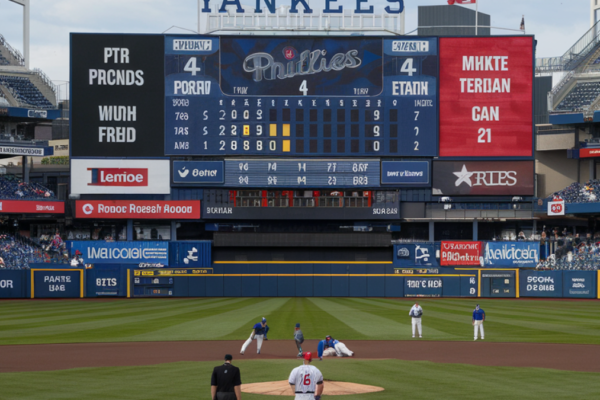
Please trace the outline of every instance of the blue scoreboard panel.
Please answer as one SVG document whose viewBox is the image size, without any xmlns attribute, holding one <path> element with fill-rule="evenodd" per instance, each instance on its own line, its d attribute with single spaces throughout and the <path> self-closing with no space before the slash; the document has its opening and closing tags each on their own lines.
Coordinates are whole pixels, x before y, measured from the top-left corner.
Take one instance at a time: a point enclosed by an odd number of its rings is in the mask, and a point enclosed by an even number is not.
<svg viewBox="0 0 600 400">
<path fill-rule="evenodd" d="M 165 51 L 165 154 L 173 156 L 241 156 L 250 155 L 303 157 L 308 156 L 346 157 L 351 156 L 438 156 L 438 42 L 436 38 L 404 37 L 252 37 L 166 36 Z"/>
<path fill-rule="evenodd" d="M 380 186 L 380 159 L 360 160 L 345 160 L 341 159 L 319 160 L 298 159 L 294 160 L 286 159 L 262 159 L 258 160 L 238 159 L 226 159 L 225 164 L 225 186 L 242 188 L 247 187 L 263 188 L 268 187 L 283 187 L 287 188 L 300 187 L 332 188 L 357 187 L 371 188 Z"/>
</svg>

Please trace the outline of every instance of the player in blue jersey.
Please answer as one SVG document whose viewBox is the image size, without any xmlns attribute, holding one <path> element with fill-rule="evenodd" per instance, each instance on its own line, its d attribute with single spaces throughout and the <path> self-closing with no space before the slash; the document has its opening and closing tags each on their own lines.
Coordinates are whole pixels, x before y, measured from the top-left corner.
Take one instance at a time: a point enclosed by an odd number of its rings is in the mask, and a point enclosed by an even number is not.
<svg viewBox="0 0 600 400">
<path fill-rule="evenodd" d="M 344 343 L 340 342 L 328 335 L 325 340 L 320 341 L 318 345 L 318 356 L 321 361 L 323 356 L 331 356 L 335 355 L 339 357 L 352 357 L 355 353 L 346 347 Z"/>
<path fill-rule="evenodd" d="M 248 346 L 249 346 L 253 339 L 257 339 L 257 354 L 260 354 L 262 345 L 263 339 L 266 339 L 266 336 L 269 329 L 266 318 L 263 317 L 261 322 L 258 323 L 253 326 L 253 329 L 249 338 L 242 347 L 240 354 L 244 354 Z"/>
<path fill-rule="evenodd" d="M 484 310 L 480 308 L 479 304 L 477 304 L 475 309 L 473 312 L 472 322 L 474 327 L 474 340 L 476 341 L 478 337 L 478 329 L 479 327 L 482 341 L 484 338 L 484 330 L 483 323 L 485 319 L 485 314 Z"/>
</svg>

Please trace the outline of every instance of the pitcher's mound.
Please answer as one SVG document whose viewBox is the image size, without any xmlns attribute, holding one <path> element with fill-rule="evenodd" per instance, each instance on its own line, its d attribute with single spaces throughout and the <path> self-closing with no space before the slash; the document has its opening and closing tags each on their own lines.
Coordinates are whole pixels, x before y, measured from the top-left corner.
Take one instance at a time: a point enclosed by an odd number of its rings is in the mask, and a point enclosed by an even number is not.
<svg viewBox="0 0 600 400">
<path fill-rule="evenodd" d="M 380 387 L 347 382 L 329 381 L 326 380 L 323 395 L 329 396 L 334 395 L 345 395 L 360 394 L 384 391 L 384 388 Z M 292 396 L 294 395 L 288 382 L 289 381 L 283 381 L 261 382 L 260 383 L 242 384 L 241 392 L 266 395 L 283 395 Z"/>
</svg>

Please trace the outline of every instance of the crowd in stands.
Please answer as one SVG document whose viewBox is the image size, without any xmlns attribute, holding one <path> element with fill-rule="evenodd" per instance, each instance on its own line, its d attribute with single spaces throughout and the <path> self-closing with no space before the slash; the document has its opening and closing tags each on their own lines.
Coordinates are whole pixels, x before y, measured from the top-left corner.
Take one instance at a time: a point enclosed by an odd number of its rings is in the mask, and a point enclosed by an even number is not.
<svg viewBox="0 0 600 400">
<path fill-rule="evenodd" d="M 600 95 L 600 82 L 586 82 L 582 83 L 578 83 L 560 103 L 556 108 L 557 111 L 575 111 L 584 109 L 587 106 L 591 105 L 596 98 Z"/>
<path fill-rule="evenodd" d="M 66 264 L 69 262 L 64 243 L 57 234 L 59 240 L 55 240 L 51 245 L 44 247 L 35 243 L 28 239 L 23 237 L 6 233 L 0 235 L 0 269 L 29 269 L 31 263 L 45 263 Z"/>
<path fill-rule="evenodd" d="M 550 236 L 546 232 L 542 232 L 540 244 L 544 245 L 549 242 L 554 242 L 555 248 L 554 254 L 551 255 L 544 260 L 540 260 L 536 268 L 539 270 L 569 270 L 598 271 L 600 263 L 600 232 L 593 235 L 589 233 L 583 236 L 576 234 L 574 235 L 565 229 L 561 234 L 557 227 Z"/>
<path fill-rule="evenodd" d="M 0 66 L 10 65 L 10 64 L 9 60 L 5 58 L 1 53 L 0 56 Z"/>
<path fill-rule="evenodd" d="M 567 203 L 587 203 L 600 202 L 600 180 L 594 179 L 582 184 L 575 182 L 562 190 L 554 193 L 551 197 L 560 197 Z"/>
<path fill-rule="evenodd" d="M 0 176 L 0 199 L 34 200 L 44 199 L 48 200 L 55 199 L 55 195 L 53 191 L 37 183 L 27 183 L 12 175 Z"/>
<path fill-rule="evenodd" d="M 55 108 L 52 104 L 27 77 L 21 76 L 0 75 L 0 85 L 7 87 L 12 94 L 19 102 L 24 103 L 37 108 Z"/>
</svg>

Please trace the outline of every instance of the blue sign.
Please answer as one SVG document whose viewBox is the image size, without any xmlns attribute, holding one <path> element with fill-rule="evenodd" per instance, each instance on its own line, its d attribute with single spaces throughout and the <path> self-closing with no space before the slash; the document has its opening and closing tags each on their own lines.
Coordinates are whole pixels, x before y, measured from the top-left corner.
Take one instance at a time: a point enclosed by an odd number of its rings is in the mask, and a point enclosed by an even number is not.
<svg viewBox="0 0 600 400">
<path fill-rule="evenodd" d="M 520 272 L 520 280 L 519 284 L 520 294 L 521 297 L 562 297 L 563 294 L 562 271 L 533 271 L 525 270 Z"/>
<path fill-rule="evenodd" d="M 303 156 L 351 157 L 406 156 L 425 157 L 438 156 L 438 38 L 328 37 L 253 37 L 165 36 L 165 154 L 175 156 Z"/>
<path fill-rule="evenodd" d="M 407 186 L 429 186 L 431 182 L 430 179 L 430 161 L 382 161 L 381 170 L 381 183 L 383 184 Z"/>
<path fill-rule="evenodd" d="M 54 120 L 61 117 L 61 110 L 56 109 L 54 110 L 33 110 L 25 108 L 8 107 L 8 115 L 12 117 L 28 118 L 43 119 Z"/>
<path fill-rule="evenodd" d="M 540 250 L 540 242 L 487 242 L 485 250 L 484 267 L 506 267 L 521 268 L 526 267 L 530 268 L 536 266 L 539 260 Z"/>
<path fill-rule="evenodd" d="M 33 277 L 33 292 L 34 298 L 76 298 L 81 296 L 81 270 L 56 271 L 50 270 L 35 270 Z"/>
<path fill-rule="evenodd" d="M 24 297 L 25 271 L 21 270 L 0 270 L 0 298 L 17 298 Z"/>
<path fill-rule="evenodd" d="M 597 271 L 563 271 L 563 297 L 568 298 L 568 297 L 577 298 L 596 298 L 597 294 L 596 279 L 597 275 Z"/>
<path fill-rule="evenodd" d="M 420 278 L 406 277 L 405 280 L 405 297 L 417 296 L 422 297 L 422 296 L 429 297 L 441 297 L 442 294 L 443 282 L 442 278 L 429 278 L 424 277 Z"/>
<path fill-rule="evenodd" d="M 220 184 L 224 182 L 224 166 L 223 161 L 173 161 L 173 166 L 172 170 L 173 178 L 173 183 L 180 184 L 195 185 L 216 184 Z"/>
<path fill-rule="evenodd" d="M 102 264 L 132 264 L 147 263 L 168 265 L 169 257 L 169 242 L 115 242 L 93 241 L 74 241 L 70 243 L 70 252 L 73 256 L 77 250 L 81 251 L 85 264 L 93 264 L 97 263 Z"/>
<path fill-rule="evenodd" d="M 395 245 L 394 246 L 395 255 L 394 260 L 394 265 L 404 267 L 428 267 L 432 266 L 439 267 L 439 263 L 436 257 L 436 250 L 433 243 L 408 243 Z"/>
<path fill-rule="evenodd" d="M 114 269 L 94 269 L 95 277 L 95 292 L 97 296 L 117 296 L 120 294 L 119 291 L 122 286 L 120 268 L 113 267 Z"/>
</svg>

